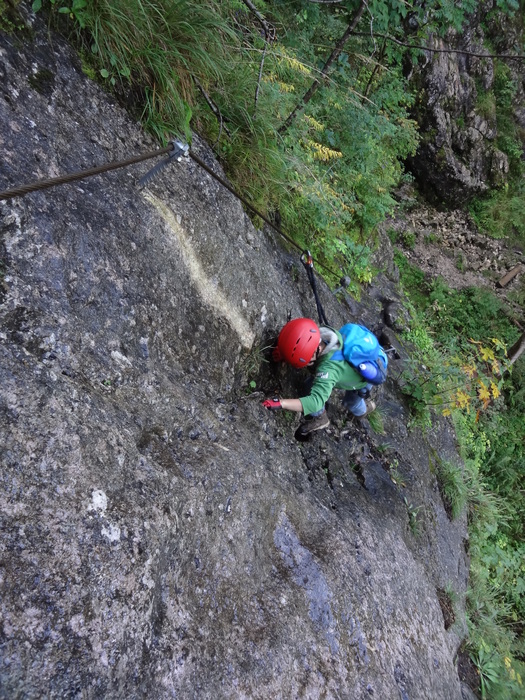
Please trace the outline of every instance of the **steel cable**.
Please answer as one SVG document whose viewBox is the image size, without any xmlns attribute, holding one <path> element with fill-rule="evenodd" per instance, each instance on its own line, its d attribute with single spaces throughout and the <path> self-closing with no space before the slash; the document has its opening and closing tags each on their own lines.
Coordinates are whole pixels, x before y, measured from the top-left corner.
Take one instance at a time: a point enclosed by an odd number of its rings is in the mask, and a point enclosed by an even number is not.
<svg viewBox="0 0 525 700">
<path fill-rule="evenodd" d="M 122 161 L 103 165 L 87 170 L 36 182 L 28 185 L 23 185 L 13 189 L 0 192 L 0 200 L 7 200 L 16 197 L 25 195 L 32 192 L 71 182 L 76 181 L 119 168 L 124 167 L 162 155 L 169 153 L 173 149 L 173 145 L 166 148 L 151 152 Z"/>
<path fill-rule="evenodd" d="M 86 170 L 21 186 L 0 192 L 0 201 L 24 196 L 29 193 L 49 188 L 55 186 L 85 179 L 89 177 L 144 161 L 161 155 L 170 154 L 175 148 L 174 141 L 168 146 L 159 150 L 153 151 L 125 160 L 103 165 Z M 188 154 L 195 162 L 252 211 L 295 248 L 302 252 L 303 250 L 296 242 L 279 228 L 267 217 L 259 211 L 244 197 L 237 192 L 228 182 L 218 175 L 197 155 L 189 149 Z M 316 261 L 319 266 L 332 275 L 337 278 L 338 274 L 321 262 Z"/>
</svg>

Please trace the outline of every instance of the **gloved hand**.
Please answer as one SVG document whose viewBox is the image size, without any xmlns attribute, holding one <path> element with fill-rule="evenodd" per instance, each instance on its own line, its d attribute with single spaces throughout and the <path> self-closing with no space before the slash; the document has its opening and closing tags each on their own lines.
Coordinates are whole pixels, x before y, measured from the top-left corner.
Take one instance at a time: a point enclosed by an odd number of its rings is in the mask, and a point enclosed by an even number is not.
<svg viewBox="0 0 525 700">
<path fill-rule="evenodd" d="M 275 347 L 272 352 L 272 357 L 274 362 L 280 362 L 282 359 L 281 353 L 279 349 L 279 347 Z"/>
<path fill-rule="evenodd" d="M 282 406 L 280 401 L 278 397 L 274 397 L 273 399 L 268 399 L 262 402 L 262 406 L 270 410 L 275 410 L 282 409 Z"/>
</svg>

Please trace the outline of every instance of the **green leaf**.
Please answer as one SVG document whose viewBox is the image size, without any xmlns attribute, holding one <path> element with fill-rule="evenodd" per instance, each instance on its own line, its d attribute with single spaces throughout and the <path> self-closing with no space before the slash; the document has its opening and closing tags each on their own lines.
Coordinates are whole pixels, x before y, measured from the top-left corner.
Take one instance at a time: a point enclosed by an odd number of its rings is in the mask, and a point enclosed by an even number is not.
<svg viewBox="0 0 525 700">
<path fill-rule="evenodd" d="M 100 69 L 100 75 L 104 78 L 108 78 L 109 76 L 109 72 L 108 70 L 103 68 L 104 69 Z"/>
<path fill-rule="evenodd" d="M 190 123 L 192 116 L 192 110 L 189 105 L 185 103 L 184 128 L 184 132 L 186 140 L 189 144 L 191 141 L 191 134 Z"/>
<path fill-rule="evenodd" d="M 64 14 L 69 14 L 71 11 L 69 7 L 60 7 L 58 11 L 59 13 Z"/>
<path fill-rule="evenodd" d="M 42 5 L 42 0 L 34 0 L 33 5 L 32 3 L 32 8 L 35 13 L 39 11 L 41 9 Z"/>
</svg>

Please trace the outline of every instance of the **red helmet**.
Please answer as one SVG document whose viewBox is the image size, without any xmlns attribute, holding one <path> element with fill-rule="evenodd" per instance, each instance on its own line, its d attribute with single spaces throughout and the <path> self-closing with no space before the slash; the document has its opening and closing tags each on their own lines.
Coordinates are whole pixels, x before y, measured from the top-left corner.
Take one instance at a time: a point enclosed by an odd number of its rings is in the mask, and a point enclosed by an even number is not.
<svg viewBox="0 0 525 700">
<path fill-rule="evenodd" d="M 284 361 L 297 368 L 305 367 L 312 359 L 321 339 L 320 330 L 314 321 L 308 318 L 298 318 L 287 323 L 282 329 L 279 335 L 277 346 Z"/>
</svg>

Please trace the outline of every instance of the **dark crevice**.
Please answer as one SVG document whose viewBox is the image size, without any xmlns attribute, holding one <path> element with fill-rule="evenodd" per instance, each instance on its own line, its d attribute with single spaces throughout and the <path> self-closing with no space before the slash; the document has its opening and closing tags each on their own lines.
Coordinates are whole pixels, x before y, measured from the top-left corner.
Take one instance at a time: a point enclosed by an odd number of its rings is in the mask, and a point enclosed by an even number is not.
<svg viewBox="0 0 525 700">
<path fill-rule="evenodd" d="M 359 483 L 362 487 L 366 489 L 365 480 L 362 465 L 358 462 L 352 462 L 351 467 Z"/>
<path fill-rule="evenodd" d="M 449 593 L 439 587 L 436 591 L 439 603 L 442 611 L 444 622 L 445 630 L 448 630 L 455 621 L 455 616 L 452 598 Z"/>
<path fill-rule="evenodd" d="M 329 486 L 333 491 L 334 487 L 334 477 L 330 469 L 329 463 L 328 459 L 324 464 L 323 469 L 326 475 L 327 481 Z"/>
</svg>

